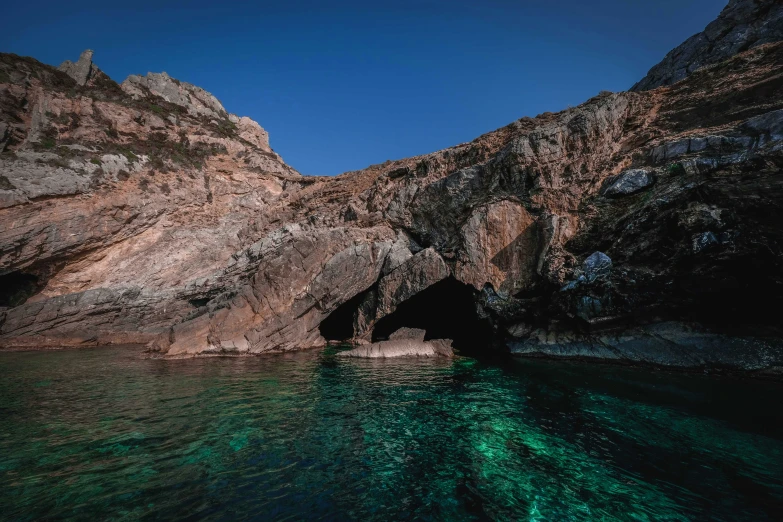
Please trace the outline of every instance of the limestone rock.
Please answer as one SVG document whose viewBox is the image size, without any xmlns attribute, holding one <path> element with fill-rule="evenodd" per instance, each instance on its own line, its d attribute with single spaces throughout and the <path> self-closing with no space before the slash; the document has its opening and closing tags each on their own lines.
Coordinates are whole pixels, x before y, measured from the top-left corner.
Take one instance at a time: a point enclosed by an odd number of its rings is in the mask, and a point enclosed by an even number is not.
<svg viewBox="0 0 783 522">
<path fill-rule="evenodd" d="M 417 357 L 431 358 L 436 357 L 444 357 L 449 358 L 455 356 L 451 346 L 451 340 L 445 340 L 441 339 L 428 341 L 413 339 L 392 339 L 388 340 L 361 346 L 348 351 L 340 352 L 337 355 L 341 357 L 354 358 L 394 358 Z"/>
<path fill-rule="evenodd" d="M 676 83 L 682 80 L 701 67 L 718 63 L 742 51 L 764 44 L 783 40 L 783 4 L 778 0 L 730 0 L 717 19 L 709 24 L 702 33 L 698 33 L 667 54 L 663 61 L 652 68 L 645 77 L 633 86 L 631 90 L 638 92 Z"/>
<path fill-rule="evenodd" d="M 783 345 L 779 339 L 768 339 L 758 336 L 730 336 L 708 331 L 697 325 L 686 323 L 669 321 L 656 324 L 642 326 L 622 331 L 610 331 L 595 335 L 573 334 L 557 334 L 540 331 L 526 340 L 513 342 L 510 346 L 512 353 L 519 355 L 533 355 L 563 358 L 580 358 L 610 360 L 636 364 L 643 363 L 672 367 L 696 369 L 701 368 L 727 367 L 752 371 L 783 366 Z"/>
<path fill-rule="evenodd" d="M 422 329 L 404 327 L 399 329 L 394 332 L 389 336 L 389 340 L 401 340 L 408 339 L 416 341 L 424 341 L 426 335 L 426 331 Z"/>
<path fill-rule="evenodd" d="M 0 121 L 0 153 L 2 153 L 5 148 L 7 144 L 10 133 L 9 125 L 5 122 Z"/>
<path fill-rule="evenodd" d="M 246 116 L 240 117 L 231 114 L 228 119 L 237 126 L 239 136 L 259 149 L 267 152 L 271 152 L 268 133 L 258 123 Z"/>
<path fill-rule="evenodd" d="M 399 304 L 403 302 L 434 284 L 444 279 L 450 275 L 450 271 L 440 255 L 431 247 L 418 253 L 389 274 L 383 277 L 378 284 L 378 301 L 376 318 L 379 319 L 394 312 Z"/>
<path fill-rule="evenodd" d="M 745 320 L 779 333 L 773 310 L 781 307 L 781 210 L 783 43 L 759 45 L 692 74 L 672 88 L 634 93 L 602 93 L 577 107 L 520 120 L 455 147 L 327 178 L 301 176 L 270 149 L 265 131 L 251 120 L 229 115 L 210 94 L 160 74 L 126 80 L 122 90 L 94 76 L 79 90 L 60 72 L 33 60 L 0 53 L 0 110 L 5 147 L 0 158 L 0 346 L 75 346 L 142 341 L 165 356 L 256 354 L 324 346 L 329 336 L 367 342 L 378 327 L 420 324 L 432 333 L 422 301 L 442 299 L 432 316 L 452 313 L 486 327 L 487 345 L 507 343 L 520 354 L 588 354 L 632 360 L 674 365 L 656 334 L 684 346 L 683 337 L 656 330 L 643 334 L 632 348 L 622 339 L 651 323 L 669 320 L 673 312 L 694 320 L 741 326 Z M 364 353 L 434 354 L 442 344 L 405 330 L 394 334 L 390 351 L 366 344 Z M 719 360 L 743 368 L 741 345 L 755 369 L 775 362 L 778 344 L 738 343 L 739 333 L 731 339 L 732 355 Z M 644 196 L 607 198 L 603 186 L 624 195 L 643 185 Z"/>
<path fill-rule="evenodd" d="M 612 178 L 607 180 L 602 191 L 603 195 L 609 197 L 619 197 L 634 194 L 641 191 L 650 186 L 654 183 L 655 179 L 652 173 L 645 169 L 629 169 Z"/>
<path fill-rule="evenodd" d="M 522 204 L 510 201 L 501 201 L 475 210 L 462 229 L 463 243 L 465 247 L 465 257 L 457 263 L 456 275 L 461 281 L 471 284 L 478 290 L 489 284 L 499 291 L 512 294 L 529 287 L 535 279 L 539 250 L 539 242 L 540 236 L 536 220 Z"/>
<path fill-rule="evenodd" d="M 131 75 L 121 84 L 121 88 L 134 98 L 142 98 L 151 96 L 158 96 L 166 101 L 184 107 L 192 115 L 224 119 L 228 119 L 228 114 L 217 98 L 210 93 L 201 88 L 186 82 L 182 82 L 170 77 L 166 72 L 158 73 L 149 72 L 146 76 Z"/>
<path fill-rule="evenodd" d="M 84 86 L 89 80 L 97 75 L 100 71 L 92 62 L 94 51 L 87 49 L 81 53 L 79 60 L 75 63 L 68 60 L 64 61 L 57 69 L 64 72 L 76 81 L 77 84 Z"/>
</svg>

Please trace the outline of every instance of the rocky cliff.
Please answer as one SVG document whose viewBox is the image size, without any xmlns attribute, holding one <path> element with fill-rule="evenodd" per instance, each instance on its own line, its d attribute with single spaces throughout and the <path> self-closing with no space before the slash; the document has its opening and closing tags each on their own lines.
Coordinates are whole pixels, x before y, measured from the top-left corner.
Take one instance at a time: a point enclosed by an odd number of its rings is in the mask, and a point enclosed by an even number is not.
<svg viewBox="0 0 783 522">
<path fill-rule="evenodd" d="M 387 163 L 332 178 L 302 177 L 271 150 L 266 132 L 252 120 L 229 115 L 213 95 L 162 73 L 131 77 L 119 86 L 97 70 L 90 54 L 60 70 L 14 55 L 0 55 L 0 307 L 0 345 L 7 347 L 140 343 L 167 355 L 260 353 L 323 346 L 328 340 L 381 341 L 401 327 L 422 328 L 430 339 L 451 338 L 459 351 L 501 349 L 528 355 L 591 357 L 691 367 L 718 366 L 763 370 L 783 366 L 783 345 L 775 312 L 783 297 L 783 206 L 783 43 L 759 43 L 771 29 L 769 23 L 752 45 L 711 53 L 708 67 L 688 67 L 688 77 L 674 85 L 647 90 L 663 76 L 629 93 L 603 93 L 573 109 L 521 119 L 473 141 L 427 155 Z M 749 21 L 724 15 L 752 5 L 757 29 L 779 8 L 777 2 L 732 1 L 718 21 L 736 20 L 726 34 Z"/>
<path fill-rule="evenodd" d="M 666 55 L 663 61 L 652 68 L 645 77 L 632 87 L 632 91 L 643 91 L 678 82 L 700 68 L 721 62 L 736 54 L 760 45 L 783 40 L 783 3 L 778 0 L 731 0 L 715 21 L 709 24 L 704 31 L 693 36 Z"/>
</svg>

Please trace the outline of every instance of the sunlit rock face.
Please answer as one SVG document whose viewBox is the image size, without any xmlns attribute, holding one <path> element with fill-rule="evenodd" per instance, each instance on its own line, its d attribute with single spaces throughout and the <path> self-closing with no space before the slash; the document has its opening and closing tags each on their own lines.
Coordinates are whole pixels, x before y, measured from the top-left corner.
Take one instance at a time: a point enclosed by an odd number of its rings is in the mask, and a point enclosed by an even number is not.
<svg viewBox="0 0 783 522">
<path fill-rule="evenodd" d="M 83 75 L 87 58 L 60 71 L 27 58 L 0 54 L 0 310 L 0 346 L 51 346 L 141 342 L 166 355 L 253 354 L 323 346 L 328 342 L 383 342 L 391 326 L 423 328 L 426 342 L 479 330 L 487 341 L 476 349 L 511 348 L 518 353 L 604 357 L 596 339 L 669 320 L 747 340 L 749 353 L 762 345 L 741 330 L 778 338 L 776 310 L 781 303 L 783 160 L 783 44 L 773 42 L 730 53 L 672 86 L 627 93 L 602 93 L 573 109 L 521 119 L 473 141 L 427 155 L 399 160 L 330 178 L 301 176 L 270 149 L 268 133 L 253 120 L 228 114 L 212 94 L 161 73 L 130 77 L 121 87 L 103 75 Z M 719 364 L 719 360 L 690 357 L 688 365 Z M 758 13 L 760 28 L 779 6 Z M 774 349 L 763 367 L 778 365 Z M 739 9 L 745 3 L 732 1 L 726 10 Z M 588 343 L 573 351 L 574 339 Z M 727 365 L 744 366 L 736 356 Z M 89 71 L 98 71 L 89 55 Z"/>
</svg>

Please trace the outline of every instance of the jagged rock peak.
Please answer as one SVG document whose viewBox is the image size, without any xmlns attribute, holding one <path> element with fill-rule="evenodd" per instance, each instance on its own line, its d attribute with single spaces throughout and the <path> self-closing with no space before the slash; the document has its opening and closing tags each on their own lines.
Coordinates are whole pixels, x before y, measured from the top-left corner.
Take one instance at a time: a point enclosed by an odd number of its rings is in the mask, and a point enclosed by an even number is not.
<svg viewBox="0 0 783 522">
<path fill-rule="evenodd" d="M 662 61 L 651 69 L 645 77 L 632 87 L 631 91 L 639 92 L 673 84 L 684 79 L 699 68 L 721 62 L 740 52 L 765 44 L 783 40 L 783 2 L 779 0 L 730 0 L 717 19 L 710 23 L 703 32 L 696 34 L 668 53 Z"/>
<path fill-rule="evenodd" d="M 88 81 L 96 76 L 101 71 L 93 64 L 92 59 L 94 51 L 86 48 L 81 54 L 79 60 L 75 63 L 68 60 L 64 61 L 57 69 L 63 71 L 75 80 L 79 85 L 84 86 Z"/>
<path fill-rule="evenodd" d="M 184 107 L 192 116 L 206 116 L 214 118 L 227 118 L 228 114 L 219 100 L 212 94 L 201 88 L 186 82 L 182 82 L 169 76 L 166 72 L 156 73 L 149 72 L 146 76 L 131 75 L 121 84 L 121 88 L 127 93 L 137 99 L 147 97 L 151 95 L 158 96 L 171 103 Z"/>
<path fill-rule="evenodd" d="M 218 99 L 212 94 L 202 88 L 189 83 L 180 81 L 169 76 L 166 72 L 156 73 L 149 72 L 146 76 L 134 75 L 129 76 L 120 86 L 126 93 L 136 99 L 159 97 L 168 102 L 185 108 L 190 115 L 198 117 L 203 116 L 216 119 L 228 119 L 236 128 L 241 138 L 261 149 L 267 151 L 271 151 L 268 134 L 258 123 L 247 117 L 239 117 L 233 114 L 229 114 Z"/>
</svg>

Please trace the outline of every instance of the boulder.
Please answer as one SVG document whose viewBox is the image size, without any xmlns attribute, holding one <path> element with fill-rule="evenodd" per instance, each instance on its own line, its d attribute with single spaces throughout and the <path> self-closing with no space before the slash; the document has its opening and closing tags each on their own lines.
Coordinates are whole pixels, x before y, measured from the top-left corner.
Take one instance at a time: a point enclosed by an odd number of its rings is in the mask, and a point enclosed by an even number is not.
<svg viewBox="0 0 783 522">
<path fill-rule="evenodd" d="M 348 351 L 341 352 L 336 355 L 342 357 L 365 358 L 388 358 L 421 357 L 429 358 L 444 357 L 449 358 L 455 356 L 451 345 L 453 341 L 446 339 L 442 339 L 426 341 L 414 339 L 401 339 L 391 340 L 383 341 L 361 346 Z"/>
<path fill-rule="evenodd" d="M 608 272 L 612 266 L 612 262 L 611 258 L 602 252 L 597 251 L 590 255 L 583 263 L 582 268 L 585 276 L 587 277 L 588 281 L 593 281 L 598 277 Z"/>
<path fill-rule="evenodd" d="M 602 194 L 607 197 L 620 197 L 637 193 L 653 185 L 655 181 L 653 174 L 649 171 L 644 169 L 629 169 L 616 176 L 609 178 L 602 189 Z"/>
<path fill-rule="evenodd" d="M 389 336 L 389 340 L 406 340 L 423 341 L 426 335 L 426 331 L 422 329 L 411 328 L 407 327 L 402 327 L 393 333 Z"/>
</svg>

